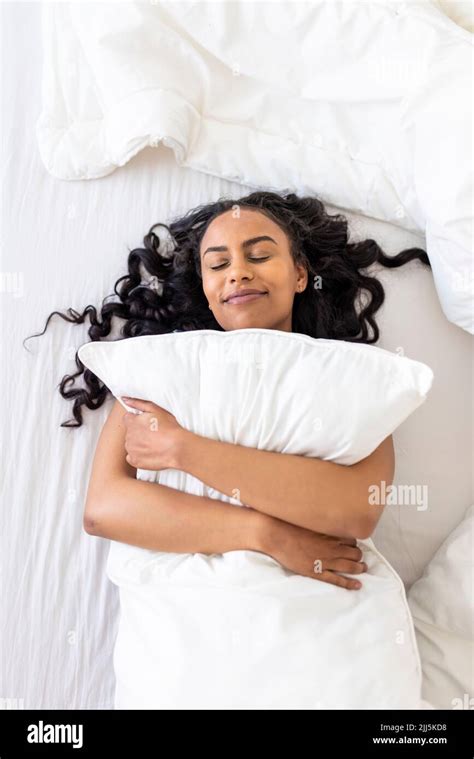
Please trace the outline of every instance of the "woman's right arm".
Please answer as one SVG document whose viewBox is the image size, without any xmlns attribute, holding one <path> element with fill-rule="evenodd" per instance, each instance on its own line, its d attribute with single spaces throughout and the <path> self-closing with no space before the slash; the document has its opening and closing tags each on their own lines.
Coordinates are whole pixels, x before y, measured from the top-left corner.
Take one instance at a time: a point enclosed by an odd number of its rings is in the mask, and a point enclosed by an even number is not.
<svg viewBox="0 0 474 759">
<path fill-rule="evenodd" d="M 85 531 L 89 534 L 154 550 L 169 552 L 183 552 L 222 553 L 238 549 L 261 550 L 260 536 L 266 516 L 255 510 L 247 507 L 240 507 L 215 499 L 187 493 L 159 484 L 136 479 L 136 469 L 127 463 L 125 445 L 126 430 L 123 423 L 124 409 L 117 399 L 101 431 L 96 450 L 87 495 L 83 522 Z"/>
</svg>

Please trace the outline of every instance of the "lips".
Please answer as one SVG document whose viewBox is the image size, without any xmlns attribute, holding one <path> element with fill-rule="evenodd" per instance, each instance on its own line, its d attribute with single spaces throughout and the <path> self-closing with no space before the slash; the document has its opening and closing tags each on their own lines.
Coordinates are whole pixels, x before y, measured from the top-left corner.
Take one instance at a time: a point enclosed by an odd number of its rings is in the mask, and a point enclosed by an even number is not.
<svg viewBox="0 0 474 759">
<path fill-rule="evenodd" d="M 264 291 L 256 291 L 250 292 L 242 291 L 242 294 L 236 294 L 229 297 L 224 303 L 235 305 L 237 304 L 244 303 L 256 300 L 262 297 L 268 293 Z"/>
</svg>

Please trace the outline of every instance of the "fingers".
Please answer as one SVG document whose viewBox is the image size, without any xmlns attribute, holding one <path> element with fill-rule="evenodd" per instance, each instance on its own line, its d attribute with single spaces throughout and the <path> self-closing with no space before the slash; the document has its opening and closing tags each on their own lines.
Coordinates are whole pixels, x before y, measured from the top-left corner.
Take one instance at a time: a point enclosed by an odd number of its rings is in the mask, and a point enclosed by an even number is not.
<svg viewBox="0 0 474 759">
<path fill-rule="evenodd" d="M 356 574 L 367 572 L 367 564 L 364 562 L 357 562 L 344 559 L 336 559 L 330 560 L 324 560 L 324 570 L 326 570 Z"/>
<path fill-rule="evenodd" d="M 359 581 L 336 574 L 330 571 L 324 571 L 316 576 L 315 574 L 315 578 L 327 583 L 336 585 L 343 588 L 351 590 L 355 590 L 360 589 L 361 585 Z"/>
<path fill-rule="evenodd" d="M 342 538 L 338 537 L 340 538 L 336 538 L 337 542 L 344 545 L 357 546 L 357 539 L 348 537 L 346 538 Z"/>
<path fill-rule="evenodd" d="M 313 533 L 320 537 L 337 544 L 357 545 L 357 539 L 352 537 L 337 536 L 325 533 Z"/>
<path fill-rule="evenodd" d="M 125 412 L 125 413 L 122 418 L 124 424 L 126 425 L 130 422 L 132 421 L 133 417 L 140 415 L 141 415 L 145 412 L 141 411 L 137 410 L 138 411 L 133 411 Z"/>
<path fill-rule="evenodd" d="M 359 547 L 341 546 L 340 547 L 337 553 L 337 558 L 342 558 L 354 561 L 361 561 L 363 557 L 363 552 Z"/>
<path fill-rule="evenodd" d="M 336 558 L 332 559 L 325 559 L 319 562 L 315 562 L 313 566 L 314 570 L 313 578 L 351 590 L 359 589 L 362 585 L 360 581 L 337 574 L 337 572 L 343 572 L 349 574 L 359 574 L 367 572 L 368 568 L 366 563 L 342 558 Z M 358 551 L 362 556 L 362 552 L 358 549 L 349 549 L 347 550 Z"/>
</svg>

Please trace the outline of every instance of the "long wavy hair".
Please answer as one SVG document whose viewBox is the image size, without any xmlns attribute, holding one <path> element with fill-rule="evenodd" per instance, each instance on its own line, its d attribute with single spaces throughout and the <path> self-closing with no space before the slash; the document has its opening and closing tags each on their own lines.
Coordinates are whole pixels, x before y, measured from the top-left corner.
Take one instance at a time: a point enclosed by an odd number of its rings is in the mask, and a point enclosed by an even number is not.
<svg viewBox="0 0 474 759">
<path fill-rule="evenodd" d="M 79 325 L 89 316 L 90 326 L 88 332 L 91 341 L 99 341 L 111 334 L 113 317 L 124 320 L 119 339 L 145 335 L 168 333 L 176 329 L 184 330 L 209 329 L 223 331 L 209 307 L 203 290 L 200 256 L 200 242 L 209 224 L 219 215 L 237 206 L 257 209 L 279 225 L 289 239 L 291 255 L 296 263 L 303 263 L 308 270 L 308 284 L 303 292 L 295 294 L 292 313 L 292 331 L 314 337 L 365 343 L 376 343 L 380 332 L 373 316 L 385 300 L 384 288 L 379 280 L 363 271 L 376 262 L 386 267 L 398 267 L 416 258 L 430 266 L 426 252 L 419 248 L 409 248 L 394 256 L 387 256 L 373 238 L 349 243 L 348 220 L 341 214 L 329 215 L 321 201 L 315 197 L 257 191 L 237 200 L 225 198 L 195 208 L 166 224 L 159 222 L 151 227 L 143 240 L 144 247 L 131 250 L 128 256 L 128 273 L 117 280 L 114 286 L 115 301 L 104 298 L 100 312 L 91 304 L 80 313 L 70 307 L 65 314 L 55 310 L 49 315 L 43 331 L 27 338 L 43 335 L 53 315 Z M 60 427 L 80 427 L 82 423 L 82 405 L 94 410 L 103 405 L 109 390 L 79 359 L 76 351 L 75 360 L 78 372 L 64 376 L 58 385 L 61 397 L 73 401 L 73 419 L 62 423 Z M 162 242 L 155 231 L 159 226 L 167 230 L 167 240 Z M 369 301 L 361 307 L 361 296 L 365 290 Z M 81 374 L 85 387 L 77 387 L 76 382 Z M 317 276 L 321 286 L 313 284 Z M 148 284 L 142 282 L 143 273 Z"/>
</svg>

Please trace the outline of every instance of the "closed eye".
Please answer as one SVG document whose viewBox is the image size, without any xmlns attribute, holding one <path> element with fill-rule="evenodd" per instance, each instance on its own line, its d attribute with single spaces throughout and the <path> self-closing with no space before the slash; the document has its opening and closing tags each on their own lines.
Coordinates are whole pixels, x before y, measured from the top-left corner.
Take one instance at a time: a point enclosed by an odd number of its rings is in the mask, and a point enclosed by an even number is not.
<svg viewBox="0 0 474 759">
<path fill-rule="evenodd" d="M 249 258 L 250 261 L 258 262 L 267 260 L 271 257 L 270 256 L 266 256 L 266 257 L 253 258 Z M 227 262 L 224 263 L 218 266 L 210 267 L 213 270 L 218 270 L 225 266 Z"/>
</svg>

